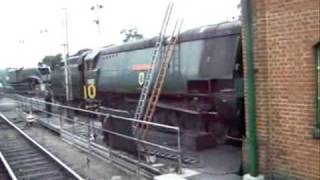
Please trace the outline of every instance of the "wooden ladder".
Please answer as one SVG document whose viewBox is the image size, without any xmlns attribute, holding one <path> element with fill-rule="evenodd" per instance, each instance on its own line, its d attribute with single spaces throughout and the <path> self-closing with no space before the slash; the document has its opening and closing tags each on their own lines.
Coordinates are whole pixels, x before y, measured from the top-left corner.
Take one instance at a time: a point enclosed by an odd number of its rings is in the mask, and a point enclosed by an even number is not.
<svg viewBox="0 0 320 180">
<path fill-rule="evenodd" d="M 160 64 L 159 71 L 155 80 L 153 87 L 152 92 L 149 99 L 144 116 L 143 121 L 147 122 L 151 122 L 153 118 L 156 108 L 158 102 L 162 91 L 165 80 L 170 63 L 174 56 L 176 45 L 178 42 L 178 38 L 182 24 L 182 19 L 181 21 L 177 21 L 174 27 L 169 43 L 165 49 L 164 55 L 162 60 Z M 147 134 L 149 127 L 149 123 L 144 126 L 143 125 L 139 134 L 141 135 L 139 138 L 144 139 L 146 134 Z"/>
<path fill-rule="evenodd" d="M 171 16 L 173 5 L 174 4 L 170 3 L 169 4 L 166 11 L 161 28 L 158 39 L 155 45 L 154 51 L 152 57 L 151 64 L 151 68 L 147 71 L 145 80 L 142 87 L 140 95 L 134 116 L 134 120 L 135 119 L 141 120 L 143 116 L 146 103 L 147 103 L 149 92 L 152 85 L 152 82 L 156 73 L 157 63 L 158 65 L 158 60 L 160 56 L 160 52 L 164 43 L 165 39 L 165 36 L 169 21 Z"/>
</svg>

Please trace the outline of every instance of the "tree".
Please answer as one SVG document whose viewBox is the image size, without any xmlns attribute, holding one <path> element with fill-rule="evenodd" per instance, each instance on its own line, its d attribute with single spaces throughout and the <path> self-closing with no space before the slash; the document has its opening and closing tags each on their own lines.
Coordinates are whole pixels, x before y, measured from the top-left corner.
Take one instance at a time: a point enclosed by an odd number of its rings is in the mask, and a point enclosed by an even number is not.
<svg viewBox="0 0 320 180">
<path fill-rule="evenodd" d="M 125 40 L 124 38 L 123 42 L 129 42 L 131 41 L 143 39 L 143 35 L 137 32 L 139 31 L 135 28 L 131 29 L 125 29 L 120 32 L 120 33 L 125 35 Z"/>
<path fill-rule="evenodd" d="M 59 65 L 61 64 L 62 60 L 62 54 L 58 53 L 60 54 L 55 55 L 51 55 L 45 56 L 39 64 L 45 64 L 49 66 L 50 66 L 51 69 L 53 69 Z"/>
</svg>

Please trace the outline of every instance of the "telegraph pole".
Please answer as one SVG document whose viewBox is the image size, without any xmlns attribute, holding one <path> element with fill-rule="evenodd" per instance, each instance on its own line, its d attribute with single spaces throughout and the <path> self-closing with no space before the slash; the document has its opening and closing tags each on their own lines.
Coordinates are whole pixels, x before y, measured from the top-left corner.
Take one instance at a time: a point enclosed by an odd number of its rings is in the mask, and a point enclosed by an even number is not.
<svg viewBox="0 0 320 180">
<path fill-rule="evenodd" d="M 65 17 L 65 43 L 63 44 L 64 48 L 65 57 L 64 66 L 65 79 L 66 91 L 66 101 L 68 102 L 72 100 L 72 91 L 70 90 L 71 84 L 70 72 L 68 59 L 69 53 L 69 45 L 68 28 L 68 17 L 67 10 L 68 9 L 64 8 L 63 9 L 65 13 L 64 15 Z"/>
<path fill-rule="evenodd" d="M 96 13 L 96 19 L 92 21 L 94 21 L 96 23 L 97 27 L 97 45 L 99 49 L 100 45 L 100 22 L 99 9 L 100 11 L 103 7 L 104 6 L 100 4 L 96 4 L 92 6 L 91 9 L 93 12 L 95 9 Z"/>
</svg>

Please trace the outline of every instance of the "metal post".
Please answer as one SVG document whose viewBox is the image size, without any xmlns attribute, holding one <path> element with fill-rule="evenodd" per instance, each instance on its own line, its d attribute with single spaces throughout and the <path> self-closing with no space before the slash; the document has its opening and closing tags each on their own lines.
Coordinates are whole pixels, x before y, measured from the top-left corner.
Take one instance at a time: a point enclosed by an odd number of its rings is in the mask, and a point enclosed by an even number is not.
<svg viewBox="0 0 320 180">
<path fill-rule="evenodd" d="M 182 155 L 181 140 L 181 136 L 180 132 L 181 134 L 180 127 L 177 131 L 177 137 L 178 153 L 178 173 L 181 174 L 182 172 Z"/>
<path fill-rule="evenodd" d="M 316 55 L 316 79 L 317 83 L 316 88 L 316 126 L 314 130 L 314 135 L 313 133 L 314 138 L 316 138 L 320 139 L 320 42 L 319 42 L 315 45 Z"/>
<path fill-rule="evenodd" d="M 138 166 L 136 174 L 138 178 L 139 176 L 140 178 L 141 170 L 141 152 L 139 148 L 140 143 L 137 143 L 138 147 L 137 145 L 138 151 Z M 138 136 L 138 139 L 140 139 L 140 136 Z"/>
<path fill-rule="evenodd" d="M 63 117 L 61 113 L 61 110 L 59 114 L 60 126 L 60 137 L 62 135 L 63 131 Z"/>
<path fill-rule="evenodd" d="M 245 47 L 246 52 L 247 64 L 247 98 L 248 104 L 247 102 L 248 112 L 249 134 L 249 149 L 250 171 L 250 175 L 254 177 L 257 177 L 259 173 L 258 168 L 258 159 L 257 144 L 256 121 L 256 103 L 255 80 L 254 67 L 253 46 L 252 25 L 251 8 L 252 10 L 251 4 L 251 0 L 245 0 L 244 3 L 244 13 L 245 22 L 244 20 L 245 35 L 246 49 Z"/>
<path fill-rule="evenodd" d="M 75 136 L 76 135 L 76 131 L 75 126 L 76 122 L 75 117 L 72 117 L 72 132 Z"/>
<path fill-rule="evenodd" d="M 97 45 L 99 49 L 100 46 L 100 21 L 99 17 L 100 19 L 99 14 L 99 9 L 100 7 L 97 3 L 96 7 L 97 7 L 96 11 L 97 15 L 96 13 L 97 17 Z"/>
<path fill-rule="evenodd" d="M 72 93 L 71 95 L 70 86 L 70 76 L 69 71 L 70 73 L 68 60 L 69 52 L 69 45 L 68 28 L 68 17 L 67 10 L 66 8 L 62 9 L 65 11 L 65 45 L 64 43 L 65 51 L 65 56 L 64 67 L 65 77 L 66 95 L 66 100 L 68 103 L 71 99 Z"/>
<path fill-rule="evenodd" d="M 316 100 L 317 104 L 317 119 L 316 126 L 319 130 L 320 128 L 320 42 L 315 46 L 316 50 L 316 64 L 317 80 L 317 102 Z"/>
<path fill-rule="evenodd" d="M 88 125 L 88 148 L 90 155 L 91 153 L 91 149 L 92 151 L 91 146 L 91 141 L 92 127 L 92 120 L 89 120 Z"/>
<path fill-rule="evenodd" d="M 113 155 L 112 157 L 113 153 L 113 147 L 111 135 L 112 134 L 108 133 L 109 139 L 108 137 L 109 149 L 109 157 L 112 163 L 112 161 Z M 109 119 L 109 115 L 108 115 L 106 116 L 105 117 L 106 121 L 109 121 L 108 117 Z"/>
<path fill-rule="evenodd" d="M 46 109 L 47 112 L 48 110 L 47 115 L 47 119 L 46 117 L 47 121 L 48 126 L 50 123 L 49 117 L 51 112 L 53 111 L 49 112 L 49 109 Z M 47 104 L 43 104 L 46 106 L 47 106 Z M 51 106 L 51 108 L 52 108 L 52 107 Z"/>
<path fill-rule="evenodd" d="M 104 7 L 100 4 L 96 4 L 90 8 L 92 9 L 90 10 L 96 10 L 96 20 L 93 21 L 96 23 L 97 27 L 97 48 L 101 47 L 100 46 L 100 21 L 99 10 L 103 8 Z"/>
</svg>

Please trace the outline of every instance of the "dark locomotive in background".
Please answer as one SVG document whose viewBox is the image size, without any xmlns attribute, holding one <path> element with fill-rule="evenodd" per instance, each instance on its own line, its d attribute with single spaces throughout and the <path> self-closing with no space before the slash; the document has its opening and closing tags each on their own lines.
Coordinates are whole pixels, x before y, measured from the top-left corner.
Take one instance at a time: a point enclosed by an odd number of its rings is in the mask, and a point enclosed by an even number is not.
<svg viewBox="0 0 320 180">
<path fill-rule="evenodd" d="M 186 31 L 180 34 L 174 57 L 171 62 L 155 116 L 154 121 L 166 124 L 179 126 L 183 129 L 196 133 L 204 132 L 211 133 L 217 142 L 224 143 L 227 135 L 240 138 L 243 134 L 243 101 L 243 79 L 240 28 L 240 23 L 227 23 L 206 26 Z M 71 74 L 72 93 L 73 105 L 82 106 L 87 102 L 98 102 L 105 107 L 126 110 L 133 116 L 146 73 L 150 67 L 152 54 L 157 38 L 152 38 L 121 44 L 123 45 L 110 46 L 97 50 L 80 51 L 75 55 L 69 57 L 68 61 Z M 62 64 L 51 72 L 51 83 L 50 87 L 56 100 L 65 101 L 65 93 L 64 68 Z"/>
<path fill-rule="evenodd" d="M 4 81 L 4 84 L 13 89 L 16 93 L 23 94 L 33 94 L 37 91 L 41 90 L 45 90 L 45 86 L 49 84 L 50 82 L 50 75 L 51 71 L 49 66 L 44 65 L 42 65 L 36 68 L 8 68 L 1 76 Z"/>
</svg>

